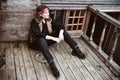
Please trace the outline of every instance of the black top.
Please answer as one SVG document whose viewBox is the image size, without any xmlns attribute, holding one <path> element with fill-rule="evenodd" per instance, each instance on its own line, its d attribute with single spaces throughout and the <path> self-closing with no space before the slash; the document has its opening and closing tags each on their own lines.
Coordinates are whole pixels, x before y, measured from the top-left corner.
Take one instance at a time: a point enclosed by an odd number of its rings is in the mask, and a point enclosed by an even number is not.
<svg viewBox="0 0 120 80">
<path fill-rule="evenodd" d="M 48 33 L 47 23 L 45 22 L 44 24 L 42 21 L 42 24 L 43 28 L 42 33 L 48 34 L 49 32 Z"/>
<path fill-rule="evenodd" d="M 39 22 L 38 24 L 34 18 L 31 23 L 31 27 L 32 31 L 36 37 L 41 37 L 45 38 L 47 36 L 45 35 L 51 35 L 53 33 L 58 33 L 59 33 L 60 29 L 64 29 L 65 28 L 64 25 L 61 24 L 55 21 L 53 21 L 51 22 L 52 28 L 52 32 L 51 34 L 50 34 L 49 33 L 47 28 L 47 24 L 45 23 L 46 24 L 42 23 L 43 28 L 42 33 L 39 28 Z"/>
</svg>

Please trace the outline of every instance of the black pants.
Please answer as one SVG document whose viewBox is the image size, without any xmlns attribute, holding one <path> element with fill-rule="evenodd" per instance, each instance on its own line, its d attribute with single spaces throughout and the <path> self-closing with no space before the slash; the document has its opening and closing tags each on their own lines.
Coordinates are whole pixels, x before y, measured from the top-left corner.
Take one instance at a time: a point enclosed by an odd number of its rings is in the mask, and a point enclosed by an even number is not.
<svg viewBox="0 0 120 80">
<path fill-rule="evenodd" d="M 48 63 L 52 60 L 53 60 L 53 58 L 49 50 L 48 46 L 54 43 L 55 43 L 55 41 L 49 40 L 47 40 L 43 38 L 39 38 L 36 42 L 38 44 L 36 44 L 39 48 L 39 50 L 41 50 Z M 65 30 L 64 33 L 63 32 L 65 42 L 73 49 L 75 48 L 77 44 L 76 43 L 69 35 Z M 58 34 L 56 35 L 55 33 L 55 36 L 58 36 Z"/>
</svg>

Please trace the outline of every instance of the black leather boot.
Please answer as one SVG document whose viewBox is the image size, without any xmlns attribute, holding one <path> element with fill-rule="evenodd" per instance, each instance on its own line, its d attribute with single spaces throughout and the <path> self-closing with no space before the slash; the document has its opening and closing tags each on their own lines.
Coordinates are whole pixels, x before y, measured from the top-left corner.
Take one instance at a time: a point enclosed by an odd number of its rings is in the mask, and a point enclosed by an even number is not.
<svg viewBox="0 0 120 80">
<path fill-rule="evenodd" d="M 54 77 L 58 78 L 60 75 L 60 74 L 53 60 L 50 64 L 50 68 L 54 76 Z"/>
<path fill-rule="evenodd" d="M 73 49 L 72 54 L 74 56 L 76 56 L 81 59 L 85 59 L 86 58 L 85 54 L 83 54 L 80 50 L 78 46 L 77 48 Z"/>
</svg>

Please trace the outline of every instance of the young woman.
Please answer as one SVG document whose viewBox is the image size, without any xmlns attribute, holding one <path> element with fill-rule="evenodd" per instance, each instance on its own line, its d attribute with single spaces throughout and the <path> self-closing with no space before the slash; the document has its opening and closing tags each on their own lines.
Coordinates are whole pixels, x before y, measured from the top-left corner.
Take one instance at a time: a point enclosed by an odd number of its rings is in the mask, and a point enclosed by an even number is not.
<svg viewBox="0 0 120 80">
<path fill-rule="evenodd" d="M 31 25 L 29 41 L 31 45 L 32 43 L 32 48 L 34 45 L 34 48 L 37 48 L 42 51 L 43 55 L 46 59 L 50 66 L 50 68 L 53 74 L 56 78 L 59 77 L 60 74 L 54 62 L 53 57 L 50 52 L 48 46 L 54 43 L 59 43 L 63 40 L 71 47 L 73 51 L 72 50 L 72 55 L 79 57 L 77 58 L 85 59 L 85 55 L 80 51 L 78 46 L 77 45 L 77 44 L 69 35 L 65 30 L 64 27 L 65 29 L 64 25 L 61 24 L 57 22 L 52 20 L 50 17 L 49 12 L 49 8 L 45 5 L 41 5 L 37 7 L 36 10 L 36 15 L 34 19 L 32 20 Z"/>
</svg>

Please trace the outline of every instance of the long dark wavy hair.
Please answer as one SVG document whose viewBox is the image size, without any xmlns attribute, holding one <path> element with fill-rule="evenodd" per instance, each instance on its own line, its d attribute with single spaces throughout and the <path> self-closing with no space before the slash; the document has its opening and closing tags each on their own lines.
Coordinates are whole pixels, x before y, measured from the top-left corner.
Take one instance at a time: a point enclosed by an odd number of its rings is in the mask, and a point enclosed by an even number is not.
<svg viewBox="0 0 120 80">
<path fill-rule="evenodd" d="M 50 9 L 45 5 L 39 5 L 36 9 L 35 20 L 40 24 L 42 21 L 43 17 L 38 14 L 40 13 L 38 12 L 43 11 L 44 14 L 44 9 L 46 8 Z M 52 20 L 49 16 L 49 18 L 45 20 L 48 22 L 50 22 L 46 24 L 49 24 L 47 25 L 49 33 L 53 32 L 52 31 L 52 25 L 50 23 Z M 38 26 L 40 27 L 40 31 L 42 31 L 43 27 L 42 26 Z"/>
<path fill-rule="evenodd" d="M 41 4 L 43 5 L 39 5 L 36 9 L 36 11 L 35 18 L 39 21 L 40 21 L 44 18 L 37 13 L 45 9 L 46 8 L 48 8 L 48 10 L 50 10 L 49 7 L 46 7 L 48 6 Z M 51 18 L 47 18 L 49 19 L 45 19 L 49 21 L 50 19 L 51 21 Z"/>
</svg>

